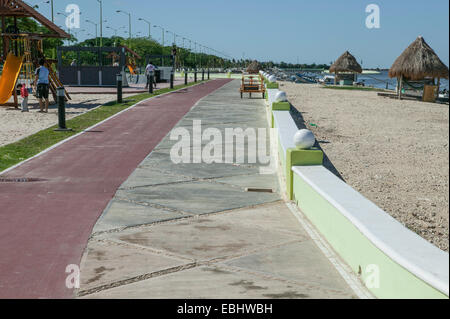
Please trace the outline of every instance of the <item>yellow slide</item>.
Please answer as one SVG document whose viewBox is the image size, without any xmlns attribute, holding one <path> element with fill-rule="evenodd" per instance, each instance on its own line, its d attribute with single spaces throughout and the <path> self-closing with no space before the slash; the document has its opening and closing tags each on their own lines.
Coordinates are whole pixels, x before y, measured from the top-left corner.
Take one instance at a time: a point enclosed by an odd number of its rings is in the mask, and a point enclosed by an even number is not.
<svg viewBox="0 0 450 319">
<path fill-rule="evenodd" d="M 9 53 L 7 57 L 6 61 L 4 65 L 2 74 L 0 78 L 0 105 L 5 103 L 9 100 L 13 93 L 17 79 L 18 79 L 23 62 L 23 56 L 17 57 L 12 53 Z"/>
<path fill-rule="evenodd" d="M 130 72 L 130 74 L 135 75 L 136 75 L 136 72 L 134 68 L 130 65 L 128 65 L 128 68 Z"/>
</svg>

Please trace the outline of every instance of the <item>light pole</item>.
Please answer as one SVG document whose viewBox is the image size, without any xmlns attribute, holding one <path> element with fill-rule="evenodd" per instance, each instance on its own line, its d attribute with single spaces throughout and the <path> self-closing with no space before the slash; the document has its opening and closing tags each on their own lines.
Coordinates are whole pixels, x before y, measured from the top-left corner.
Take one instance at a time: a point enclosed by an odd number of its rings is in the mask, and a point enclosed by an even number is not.
<svg viewBox="0 0 450 319">
<path fill-rule="evenodd" d="M 107 29 L 111 29 L 114 33 L 114 36 L 117 37 L 117 33 L 119 29 L 116 29 L 109 26 L 106 26 Z"/>
<path fill-rule="evenodd" d="M 103 45 L 103 14 L 102 1 L 104 0 L 97 0 L 98 4 L 99 2 L 100 10 L 100 47 L 104 46 Z"/>
<path fill-rule="evenodd" d="M 128 15 L 129 19 L 129 46 L 131 46 L 132 30 L 132 24 L 131 13 L 129 13 L 125 11 L 121 10 L 117 10 L 116 12 L 118 13 L 122 13 L 126 15 Z"/>
<path fill-rule="evenodd" d="M 149 30 L 149 39 L 151 39 L 151 22 L 146 20 L 147 19 L 140 18 L 137 20 L 142 21 L 148 24 Z"/>
<path fill-rule="evenodd" d="M 176 45 L 176 38 L 177 36 L 174 32 L 167 30 L 166 33 L 172 33 L 174 37 L 174 41 L 173 44 Z"/>
<path fill-rule="evenodd" d="M 164 50 L 165 42 L 165 37 L 164 39 L 165 35 L 165 29 L 163 27 L 156 25 L 153 26 L 156 27 L 157 27 L 161 29 L 162 31 L 162 46 Z"/>
<path fill-rule="evenodd" d="M 63 13 L 58 12 L 57 15 L 61 15 L 67 18 L 68 18 L 68 15 L 67 15 Z M 68 29 L 70 37 L 71 35 L 71 30 L 69 26 L 67 27 Z M 71 39 L 69 39 L 68 41 L 70 44 L 71 40 Z"/>
<path fill-rule="evenodd" d="M 97 41 L 98 37 L 98 24 L 90 20 L 86 20 L 87 23 L 90 23 L 94 25 L 95 27 L 95 42 L 97 48 L 98 45 Z"/>
<path fill-rule="evenodd" d="M 45 4 L 50 4 L 50 0 L 46 0 L 48 1 L 42 1 L 34 5 L 33 6 L 34 9 L 38 9 L 40 4 L 47 3 Z"/>
</svg>

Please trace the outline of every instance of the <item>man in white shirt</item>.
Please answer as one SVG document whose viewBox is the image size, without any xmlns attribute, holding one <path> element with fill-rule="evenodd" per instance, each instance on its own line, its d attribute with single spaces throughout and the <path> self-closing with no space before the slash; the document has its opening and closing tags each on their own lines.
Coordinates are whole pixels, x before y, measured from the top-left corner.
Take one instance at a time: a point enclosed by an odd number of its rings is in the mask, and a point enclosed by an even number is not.
<svg viewBox="0 0 450 319">
<path fill-rule="evenodd" d="M 150 63 L 149 63 L 146 68 L 145 71 L 145 75 L 147 79 L 146 88 L 145 86 L 146 90 L 148 88 L 150 83 L 149 79 L 149 75 L 153 74 L 153 80 L 154 88 L 156 89 L 155 73 L 154 72 L 156 69 L 156 67 Z"/>
</svg>

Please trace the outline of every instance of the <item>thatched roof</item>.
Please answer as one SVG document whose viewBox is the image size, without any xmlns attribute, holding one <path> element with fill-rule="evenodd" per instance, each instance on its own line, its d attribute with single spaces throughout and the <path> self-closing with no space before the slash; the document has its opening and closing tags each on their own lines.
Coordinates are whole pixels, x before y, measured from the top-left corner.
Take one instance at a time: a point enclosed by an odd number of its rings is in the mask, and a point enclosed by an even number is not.
<svg viewBox="0 0 450 319">
<path fill-rule="evenodd" d="M 247 72 L 250 73 L 258 73 L 260 70 L 260 65 L 256 60 L 249 64 L 249 66 L 247 68 Z"/>
<path fill-rule="evenodd" d="M 330 73 L 343 72 L 347 72 L 362 73 L 362 68 L 360 64 L 359 64 L 354 56 L 347 51 L 344 54 L 339 57 L 336 61 L 330 68 Z"/>
<path fill-rule="evenodd" d="M 443 63 L 434 51 L 425 41 L 420 35 L 396 60 L 389 71 L 389 75 L 391 78 L 396 77 L 400 77 L 402 76 L 410 80 L 420 80 L 426 78 L 444 78 L 448 79 L 449 71 L 448 67 Z"/>
</svg>

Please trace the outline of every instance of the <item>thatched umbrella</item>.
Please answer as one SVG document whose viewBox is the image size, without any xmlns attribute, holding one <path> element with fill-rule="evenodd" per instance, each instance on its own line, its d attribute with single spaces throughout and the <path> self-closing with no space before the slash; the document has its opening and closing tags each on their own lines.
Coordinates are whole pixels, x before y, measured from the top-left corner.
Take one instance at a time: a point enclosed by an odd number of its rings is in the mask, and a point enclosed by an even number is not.
<svg viewBox="0 0 450 319">
<path fill-rule="evenodd" d="M 247 68 L 247 73 L 254 74 L 258 74 L 261 68 L 260 69 L 260 65 L 256 60 L 252 62 L 251 62 Z"/>
<path fill-rule="evenodd" d="M 438 88 L 439 86 L 440 78 L 444 78 L 448 79 L 449 71 L 448 67 L 443 63 L 434 51 L 425 41 L 421 35 L 395 60 L 395 61 L 389 71 L 389 77 L 398 79 L 398 90 L 399 98 L 401 98 L 401 94 L 403 83 L 403 79 L 413 80 L 421 80 L 428 78 L 438 79 Z"/>
<path fill-rule="evenodd" d="M 335 85 L 338 75 L 338 73 L 342 72 L 357 73 L 362 73 L 362 68 L 360 64 L 359 64 L 354 56 L 347 51 L 345 53 L 340 56 L 330 68 L 330 73 L 335 73 Z"/>
</svg>

